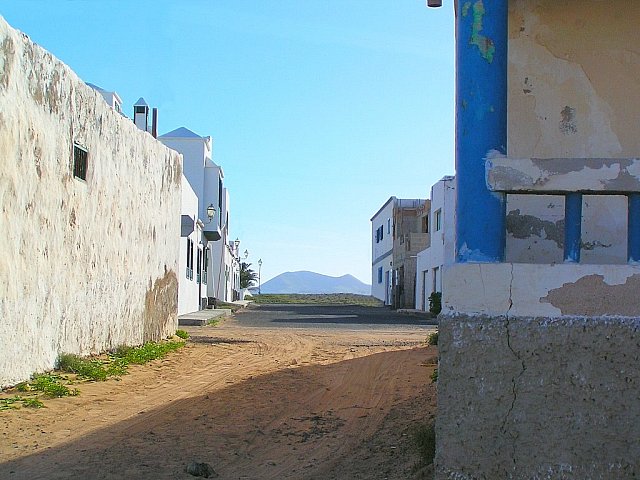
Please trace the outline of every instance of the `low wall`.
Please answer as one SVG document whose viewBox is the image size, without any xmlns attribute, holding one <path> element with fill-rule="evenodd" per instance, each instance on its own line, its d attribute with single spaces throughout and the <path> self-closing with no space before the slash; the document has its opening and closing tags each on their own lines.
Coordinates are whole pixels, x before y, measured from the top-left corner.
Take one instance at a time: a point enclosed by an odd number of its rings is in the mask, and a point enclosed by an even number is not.
<svg viewBox="0 0 640 480">
<path fill-rule="evenodd" d="M 546 318 L 458 315 L 440 317 L 439 338 L 440 360 L 438 386 L 436 479 L 610 479 L 635 478 L 640 469 L 640 389 L 640 318 L 616 317 L 578 317 Z"/>
<path fill-rule="evenodd" d="M 177 325 L 177 278 L 180 226 L 181 156 L 135 127 L 131 121 L 109 108 L 102 97 L 88 86 L 65 65 L 0 19 L 0 209 L 0 387 L 26 379 L 34 372 L 52 368 L 60 352 L 91 354 L 123 344 L 139 344 L 146 340 L 157 340 L 174 332 Z M 74 176 L 74 141 L 88 151 L 86 182 Z"/>
</svg>

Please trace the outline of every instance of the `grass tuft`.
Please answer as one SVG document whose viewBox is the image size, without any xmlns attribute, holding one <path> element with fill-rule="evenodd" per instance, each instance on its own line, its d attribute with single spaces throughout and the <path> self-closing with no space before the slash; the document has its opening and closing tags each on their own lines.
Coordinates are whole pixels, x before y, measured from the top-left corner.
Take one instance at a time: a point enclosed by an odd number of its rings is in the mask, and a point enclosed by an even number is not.
<svg viewBox="0 0 640 480">
<path fill-rule="evenodd" d="M 58 369 L 65 372 L 74 373 L 80 377 L 96 381 L 104 381 L 108 378 L 109 374 L 108 370 L 100 360 L 93 360 L 85 359 L 73 354 L 61 354 L 58 359 Z"/>
<path fill-rule="evenodd" d="M 178 329 L 177 331 L 176 329 L 175 335 L 182 339 L 186 340 L 190 337 L 189 333 L 184 330 Z"/>
<path fill-rule="evenodd" d="M 53 374 L 40 374 L 34 376 L 29 385 L 31 389 L 36 391 L 41 392 L 45 395 L 53 398 L 57 397 L 76 396 L 79 394 L 79 390 L 75 388 L 71 389 L 61 382 L 68 380 L 66 378 Z"/>
<path fill-rule="evenodd" d="M 164 342 L 158 343 L 154 342 L 150 342 L 138 347 L 119 347 L 114 354 L 112 354 L 113 361 L 119 362 L 120 365 L 141 364 L 166 356 L 169 352 L 174 351 L 184 346 L 184 341 L 178 342 Z"/>
<path fill-rule="evenodd" d="M 57 366 L 59 372 L 75 374 L 71 381 L 68 376 L 53 373 L 35 374 L 30 381 L 17 384 L 12 390 L 27 394 L 29 397 L 17 396 L 0 398 L 0 410 L 8 410 L 18 408 L 22 406 L 32 408 L 42 408 L 44 405 L 38 396 L 57 397 L 75 396 L 80 393 L 78 389 L 69 387 L 75 380 L 104 381 L 111 377 L 118 377 L 127 373 L 127 369 L 130 364 L 142 364 L 165 356 L 170 352 L 176 350 L 184 345 L 185 341 L 172 341 L 168 342 L 150 342 L 138 347 L 121 346 L 105 359 L 86 359 L 73 354 L 61 354 L 58 359 Z"/>
<path fill-rule="evenodd" d="M 438 345 L 438 333 L 437 331 L 430 334 L 429 335 L 427 341 L 429 345 L 436 346 Z"/>
</svg>

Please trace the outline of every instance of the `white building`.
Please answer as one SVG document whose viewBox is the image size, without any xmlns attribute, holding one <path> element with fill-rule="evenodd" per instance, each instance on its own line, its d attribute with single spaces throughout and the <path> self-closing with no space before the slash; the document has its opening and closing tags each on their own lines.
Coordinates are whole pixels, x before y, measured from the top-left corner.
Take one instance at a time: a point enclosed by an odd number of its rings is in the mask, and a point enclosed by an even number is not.
<svg viewBox="0 0 640 480">
<path fill-rule="evenodd" d="M 192 218 L 192 228 L 183 228 L 181 246 L 181 271 L 179 291 L 180 314 L 200 309 L 214 299 L 229 301 L 233 299 L 233 289 L 228 287 L 228 277 L 233 278 L 233 260 L 228 243 L 229 213 L 229 196 L 224 184 L 224 174 L 222 168 L 212 161 L 212 140 L 210 136 L 203 137 L 186 128 L 182 127 L 158 137 L 161 143 L 183 154 L 183 175 L 185 180 L 184 189 L 187 193 L 183 194 L 183 222 L 187 221 L 185 217 Z M 195 196 L 196 208 L 193 198 L 187 191 L 191 190 Z M 211 211 L 215 212 L 212 218 L 208 218 Z"/>
<path fill-rule="evenodd" d="M 429 296 L 434 292 L 442 292 L 442 282 L 444 266 L 455 261 L 455 176 L 446 176 L 431 187 L 431 204 L 429 218 L 430 246 L 417 254 L 416 296 L 415 308 L 421 310 L 429 310 Z"/>
<path fill-rule="evenodd" d="M 122 109 L 122 101 L 118 94 L 114 91 L 108 91 L 96 85 L 87 82 L 86 85 L 87 85 L 99 93 L 104 99 L 108 106 L 109 106 L 117 112 L 124 116 Z"/>
<path fill-rule="evenodd" d="M 393 215 L 396 197 L 391 196 L 386 202 L 371 219 L 372 231 L 372 285 L 371 292 L 372 296 L 381 300 L 387 305 L 391 305 L 392 299 L 391 290 L 392 286 L 393 254 Z"/>
</svg>

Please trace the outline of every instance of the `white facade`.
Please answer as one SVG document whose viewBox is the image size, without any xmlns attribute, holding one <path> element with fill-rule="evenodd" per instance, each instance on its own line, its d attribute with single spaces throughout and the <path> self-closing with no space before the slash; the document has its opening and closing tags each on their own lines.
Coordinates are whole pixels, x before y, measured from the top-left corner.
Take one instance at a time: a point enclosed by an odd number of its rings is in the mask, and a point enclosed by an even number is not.
<svg viewBox="0 0 640 480">
<path fill-rule="evenodd" d="M 114 91 L 107 91 L 91 83 L 87 83 L 87 85 L 97 91 L 104 99 L 108 106 L 124 116 L 122 109 L 122 101 L 118 94 Z"/>
<path fill-rule="evenodd" d="M 393 215 L 396 198 L 392 196 L 387 201 L 371 219 L 372 233 L 372 285 L 371 292 L 372 296 L 381 300 L 387 305 L 390 305 L 392 301 L 391 295 L 393 264 L 393 234 L 394 230 L 393 219 Z"/>
<path fill-rule="evenodd" d="M 207 299 L 208 268 L 205 269 L 204 255 L 207 253 L 203 235 L 203 224 L 198 218 L 198 197 L 184 177 L 182 183 L 181 224 L 180 252 L 178 276 L 178 316 L 198 310 L 203 303 L 203 299 Z"/>
<path fill-rule="evenodd" d="M 196 229 L 200 223 L 201 234 L 194 250 L 193 279 L 188 278 L 190 274 L 186 266 L 181 272 L 182 282 L 187 290 L 178 294 L 184 297 L 188 312 L 198 310 L 203 304 L 201 299 L 209 298 L 227 301 L 233 301 L 233 271 L 234 257 L 229 248 L 229 194 L 224 185 L 224 173 L 221 167 L 212 161 L 212 137 L 203 137 L 186 128 L 182 127 L 157 138 L 165 145 L 181 153 L 184 159 L 184 174 L 187 189 L 191 189 L 197 198 L 196 219 Z M 186 261 L 189 238 L 184 237 L 181 246 Z M 183 205 L 183 215 L 193 216 L 188 202 Z M 215 215 L 210 221 L 207 215 L 207 209 L 210 205 L 215 208 Z M 197 286 L 197 294 L 193 293 L 193 281 Z M 192 299 L 187 302 L 186 297 Z"/>
<path fill-rule="evenodd" d="M 431 206 L 429 218 L 429 229 L 431 240 L 429 248 L 419 252 L 417 257 L 416 284 L 416 297 L 415 308 L 421 310 L 429 310 L 429 297 L 432 292 L 443 292 L 442 287 L 443 273 L 445 266 L 454 262 L 455 258 L 455 177 L 446 176 L 431 187 Z"/>
</svg>

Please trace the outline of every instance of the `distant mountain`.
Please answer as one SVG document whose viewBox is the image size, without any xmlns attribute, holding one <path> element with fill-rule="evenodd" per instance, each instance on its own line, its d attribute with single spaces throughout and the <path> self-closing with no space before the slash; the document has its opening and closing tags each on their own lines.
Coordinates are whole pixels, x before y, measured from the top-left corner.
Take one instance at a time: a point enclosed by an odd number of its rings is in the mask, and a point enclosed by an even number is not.
<svg viewBox="0 0 640 480">
<path fill-rule="evenodd" d="M 349 293 L 367 295 L 371 295 L 371 286 L 362 282 L 351 275 L 344 275 L 340 277 L 334 277 L 307 271 L 299 271 L 297 272 L 286 272 L 279 275 L 266 282 L 261 285 L 261 293 L 287 293 L 310 294 L 335 293 Z"/>
</svg>

